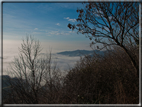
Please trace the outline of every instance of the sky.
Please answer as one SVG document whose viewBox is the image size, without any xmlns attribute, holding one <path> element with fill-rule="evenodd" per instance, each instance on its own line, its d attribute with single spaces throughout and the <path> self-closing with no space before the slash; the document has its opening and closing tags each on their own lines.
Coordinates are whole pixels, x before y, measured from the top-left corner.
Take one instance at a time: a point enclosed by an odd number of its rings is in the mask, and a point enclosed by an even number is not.
<svg viewBox="0 0 142 107">
<path fill-rule="evenodd" d="M 78 13 L 76 12 L 77 8 L 79 8 L 83 7 L 83 4 L 79 3 L 3 3 L 3 40 L 4 44 L 2 45 L 5 45 L 6 41 L 12 40 L 11 41 L 11 43 L 16 41 L 16 42 L 20 40 L 28 35 L 32 35 L 33 36 L 41 42 L 45 42 L 49 44 L 50 46 L 49 42 L 51 42 L 52 48 L 59 48 L 61 47 L 56 45 L 62 43 L 66 46 L 62 46 L 63 51 L 67 48 L 66 45 L 70 45 L 72 47 L 76 44 L 74 48 L 72 48 L 72 50 L 80 48 L 82 48 L 86 49 L 87 46 L 89 46 L 89 41 L 84 35 L 80 34 L 78 34 L 74 31 L 70 30 L 67 26 L 69 23 L 74 24 L 76 23 L 76 18 L 78 17 Z M 82 47 L 78 46 L 82 44 Z"/>
</svg>

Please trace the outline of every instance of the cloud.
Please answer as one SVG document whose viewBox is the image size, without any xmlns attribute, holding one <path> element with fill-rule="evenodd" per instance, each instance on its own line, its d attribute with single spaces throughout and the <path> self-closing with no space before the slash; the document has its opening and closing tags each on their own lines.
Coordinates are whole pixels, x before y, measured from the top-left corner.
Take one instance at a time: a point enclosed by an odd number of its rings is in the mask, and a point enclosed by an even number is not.
<svg viewBox="0 0 142 107">
<path fill-rule="evenodd" d="M 57 30 L 59 31 L 51 31 L 47 32 L 48 37 L 49 36 L 54 35 L 69 35 L 76 32 L 72 31 L 61 31 Z"/>
<path fill-rule="evenodd" d="M 75 19 L 71 19 L 68 17 L 64 18 L 65 19 L 69 20 L 67 21 L 75 22 L 77 20 Z"/>
<path fill-rule="evenodd" d="M 36 30 L 38 30 L 38 28 L 33 29 Z"/>
<path fill-rule="evenodd" d="M 60 24 L 58 22 L 56 25 L 60 26 Z"/>
</svg>

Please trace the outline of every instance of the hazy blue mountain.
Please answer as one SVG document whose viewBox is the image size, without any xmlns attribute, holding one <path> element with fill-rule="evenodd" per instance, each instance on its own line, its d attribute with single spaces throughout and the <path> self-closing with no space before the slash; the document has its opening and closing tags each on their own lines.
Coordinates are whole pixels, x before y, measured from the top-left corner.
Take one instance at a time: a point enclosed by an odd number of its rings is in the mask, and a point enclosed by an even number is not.
<svg viewBox="0 0 142 107">
<path fill-rule="evenodd" d="M 76 50 L 72 51 L 65 51 L 57 53 L 58 54 L 72 57 L 79 56 L 89 55 L 93 55 L 94 51 L 92 50 L 88 51 L 90 50 Z M 105 53 L 103 51 L 95 50 L 96 53 L 99 54 L 103 55 Z"/>
</svg>

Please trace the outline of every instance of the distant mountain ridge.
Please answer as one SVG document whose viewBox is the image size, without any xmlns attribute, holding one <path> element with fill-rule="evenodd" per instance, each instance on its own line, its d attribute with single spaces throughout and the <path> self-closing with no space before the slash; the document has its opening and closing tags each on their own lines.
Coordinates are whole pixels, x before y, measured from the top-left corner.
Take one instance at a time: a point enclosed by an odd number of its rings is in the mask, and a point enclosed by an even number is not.
<svg viewBox="0 0 142 107">
<path fill-rule="evenodd" d="M 76 50 L 72 51 L 65 51 L 57 53 L 58 54 L 72 57 L 77 56 L 91 55 L 93 55 L 94 51 L 92 50 Z M 103 51 L 95 50 L 96 53 L 102 55 L 105 53 Z"/>
</svg>

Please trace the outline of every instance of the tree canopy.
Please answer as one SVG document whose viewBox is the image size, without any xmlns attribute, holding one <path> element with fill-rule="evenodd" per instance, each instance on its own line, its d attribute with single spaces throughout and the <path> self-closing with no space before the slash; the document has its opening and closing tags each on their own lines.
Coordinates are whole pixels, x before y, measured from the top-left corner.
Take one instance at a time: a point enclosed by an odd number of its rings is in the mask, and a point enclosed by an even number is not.
<svg viewBox="0 0 142 107">
<path fill-rule="evenodd" d="M 87 3 L 84 9 L 77 9 L 77 11 L 79 14 L 77 19 L 75 20 L 79 23 L 75 24 L 77 25 L 71 24 L 69 22 L 68 27 L 73 30 L 75 29 L 79 30 L 77 31 L 83 34 L 87 34 L 87 35 L 92 42 L 92 44 L 100 43 L 105 45 L 105 47 L 107 46 L 114 45 L 118 45 L 122 46 L 122 45 L 126 46 L 126 44 L 136 45 L 138 43 L 139 37 L 138 33 L 139 21 L 139 4 L 137 3 Z"/>
<path fill-rule="evenodd" d="M 68 27 L 73 30 L 75 29 L 80 33 L 85 34 L 92 42 L 91 41 L 91 46 L 95 44 L 103 44 L 103 48 L 102 46 L 101 48 L 97 46 L 97 48 L 101 49 L 106 48 L 109 46 L 115 45 L 120 47 L 124 50 L 131 60 L 132 64 L 136 69 L 138 75 L 139 69 L 138 64 L 135 58 L 134 59 L 134 54 L 133 54 L 128 50 L 133 47 L 139 48 L 137 47 L 139 44 L 139 3 L 132 2 L 130 3 L 123 2 L 115 3 L 116 2 L 111 3 L 103 2 L 104 3 L 98 2 L 88 2 L 90 3 L 86 3 L 84 8 L 82 9 L 77 9 L 77 11 L 79 14 L 77 20 L 76 18 L 77 24 L 68 24 Z"/>
</svg>

